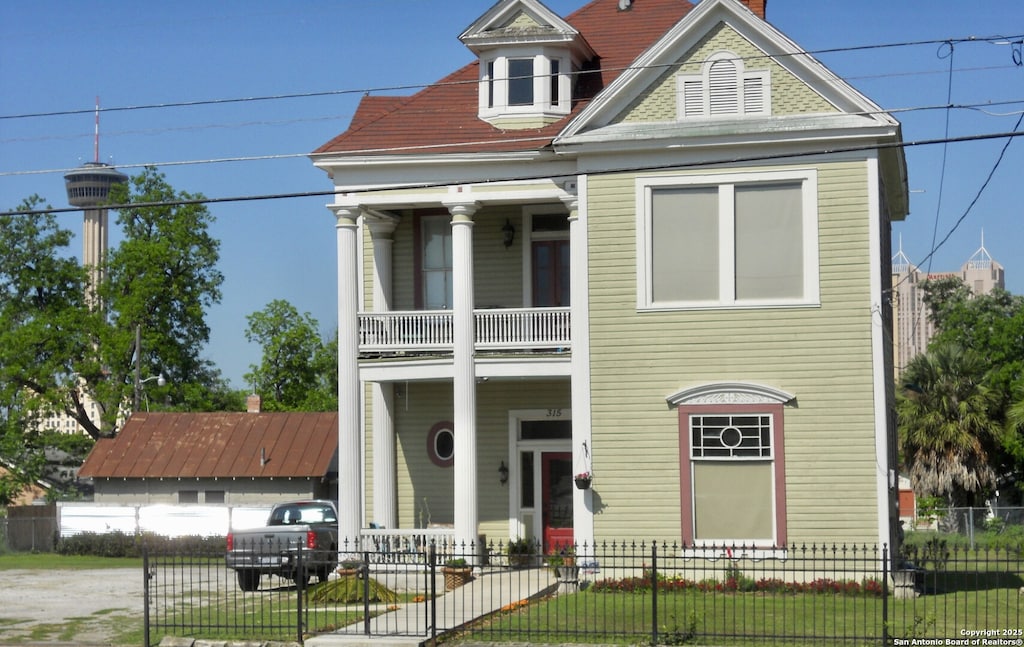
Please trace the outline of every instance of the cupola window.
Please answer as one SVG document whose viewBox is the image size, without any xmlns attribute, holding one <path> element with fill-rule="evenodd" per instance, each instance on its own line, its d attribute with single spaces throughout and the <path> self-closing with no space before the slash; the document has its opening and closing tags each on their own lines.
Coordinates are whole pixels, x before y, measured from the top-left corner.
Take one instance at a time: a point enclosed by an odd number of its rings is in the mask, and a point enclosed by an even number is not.
<svg viewBox="0 0 1024 647">
<path fill-rule="evenodd" d="M 478 117 L 496 127 L 511 130 L 543 127 L 565 118 L 572 110 L 573 75 L 597 55 L 577 29 L 552 12 L 539 0 L 501 0 L 464 31 L 459 39 L 479 57 Z"/>
</svg>

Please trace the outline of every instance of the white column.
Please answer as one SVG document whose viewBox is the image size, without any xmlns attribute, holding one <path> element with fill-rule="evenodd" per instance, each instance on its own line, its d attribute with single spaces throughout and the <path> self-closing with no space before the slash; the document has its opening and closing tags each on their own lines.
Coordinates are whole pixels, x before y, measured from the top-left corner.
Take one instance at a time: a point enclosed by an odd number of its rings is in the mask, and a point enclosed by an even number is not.
<svg viewBox="0 0 1024 647">
<path fill-rule="evenodd" d="M 360 214 L 358 207 L 332 207 L 336 215 L 338 274 L 338 372 L 339 383 L 338 404 L 338 476 L 339 550 L 343 550 L 359 539 L 361 527 L 362 476 L 360 442 L 360 389 L 358 367 L 358 297 L 359 293 L 358 266 L 358 218 Z"/>
<path fill-rule="evenodd" d="M 570 236 L 571 354 L 571 390 L 573 470 L 585 464 L 584 458 L 589 459 L 592 470 L 594 458 L 591 431 L 591 405 L 589 322 L 589 278 L 586 209 L 586 176 L 579 176 L 578 180 L 566 183 L 567 194 L 562 200 L 569 210 Z M 573 509 L 574 525 L 574 540 L 579 545 L 593 547 L 594 541 L 593 490 L 574 489 Z M 599 486 L 600 476 L 595 469 L 595 486 Z M 589 457 L 584 457 L 584 446 L 589 452 Z"/>
<path fill-rule="evenodd" d="M 479 205 L 471 201 L 446 204 L 452 216 L 453 278 L 453 349 L 454 375 L 453 381 L 454 401 L 454 529 L 456 542 L 467 547 L 478 540 L 478 516 L 476 396 L 474 345 L 473 243 L 472 234 L 474 224 L 472 217 Z"/>
<path fill-rule="evenodd" d="M 397 527 L 397 502 L 396 447 L 393 412 L 394 392 L 392 382 L 374 382 L 372 391 L 373 442 L 373 472 L 372 521 L 386 528 L 393 529 Z M 391 310 L 393 233 L 398 220 L 386 219 L 366 219 L 373 243 L 373 312 L 386 312 Z"/>
</svg>

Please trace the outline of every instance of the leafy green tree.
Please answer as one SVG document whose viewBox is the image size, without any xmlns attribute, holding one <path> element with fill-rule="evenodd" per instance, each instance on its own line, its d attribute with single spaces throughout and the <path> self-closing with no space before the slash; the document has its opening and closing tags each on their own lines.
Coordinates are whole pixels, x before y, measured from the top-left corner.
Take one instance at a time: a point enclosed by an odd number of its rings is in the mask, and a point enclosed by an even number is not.
<svg viewBox="0 0 1024 647">
<path fill-rule="evenodd" d="M 269 410 L 295 410 L 316 411 L 337 410 L 337 346 L 324 343 L 319 336 L 318 323 L 308 312 L 300 315 L 295 307 L 285 300 L 273 300 L 262 310 L 248 315 L 247 340 L 258 343 L 262 348 L 262 358 L 259 365 L 250 365 L 251 371 L 244 376 L 264 398 L 264 407 Z"/>
<path fill-rule="evenodd" d="M 996 487 L 997 475 L 992 456 L 997 451 L 1002 433 L 1001 423 L 991 416 L 998 405 L 998 398 L 985 383 L 984 361 L 979 354 L 952 344 L 932 344 L 926 353 L 912 359 L 903 376 L 912 387 L 912 395 L 900 397 L 897 404 L 900 455 L 919 496 L 944 496 L 951 505 L 973 505 Z"/>
<path fill-rule="evenodd" d="M 931 317 L 936 326 L 936 332 L 931 344 L 956 344 L 981 354 L 986 360 L 991 387 L 998 390 L 1003 398 L 1009 398 L 1011 385 L 1024 377 L 1024 297 L 996 288 L 985 294 L 974 295 L 959 278 L 954 276 L 926 282 L 925 302 L 929 307 Z"/>
<path fill-rule="evenodd" d="M 136 370 L 143 379 L 163 373 L 168 380 L 164 388 L 150 382 L 144 387 L 149 401 L 184 408 L 225 398 L 212 395 L 227 390 L 214 367 L 199 354 L 209 337 L 204 308 L 220 301 L 223 278 L 217 267 L 220 243 L 207 233 L 213 219 L 199 196 L 175 191 L 155 168 L 147 168 L 125 185 L 116 185 L 111 192 L 111 204 L 130 205 L 117 210 L 117 223 L 123 231 L 122 243 L 110 250 L 100 284 L 94 287 L 102 307 L 92 306 L 85 297 L 88 275 L 67 250 L 72 237 L 51 214 L 3 215 L 0 224 L 0 296 L 0 385 L 30 394 L 33 405 L 72 416 L 93 439 L 114 436 L 135 394 Z M 86 409 L 86 395 L 100 405 L 100 419 L 93 420 Z M 42 201 L 33 196 L 13 214 L 37 210 Z"/>
<path fill-rule="evenodd" d="M 991 465 L 1000 478 L 1000 491 L 1009 492 L 1011 484 L 1016 484 L 1017 497 L 1024 495 L 1024 426 L 1020 422 L 1020 403 L 1024 396 L 1024 297 L 997 288 L 988 293 L 974 295 L 959 277 L 954 276 L 926 282 L 924 296 L 937 331 L 929 346 L 956 345 L 972 351 L 982 358 L 977 368 L 983 373 L 977 378 L 982 380 L 996 402 L 990 416 L 1004 427 L 989 457 Z"/>
</svg>

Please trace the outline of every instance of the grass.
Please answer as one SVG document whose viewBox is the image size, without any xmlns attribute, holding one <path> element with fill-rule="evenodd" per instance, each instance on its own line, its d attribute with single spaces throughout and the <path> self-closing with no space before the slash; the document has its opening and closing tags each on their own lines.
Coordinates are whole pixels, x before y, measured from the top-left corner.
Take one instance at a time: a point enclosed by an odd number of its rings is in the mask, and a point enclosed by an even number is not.
<svg viewBox="0 0 1024 647">
<path fill-rule="evenodd" d="M 882 599 L 839 595 L 734 593 L 716 594 L 691 591 L 659 595 L 659 621 L 657 629 L 660 644 L 748 644 L 752 639 L 763 637 L 785 640 L 785 645 L 814 645 L 842 640 L 855 644 L 879 641 L 882 635 Z M 561 643 L 566 641 L 591 643 L 634 644 L 652 634 L 652 612 L 651 595 L 605 593 L 586 591 L 526 604 L 477 625 L 458 637 L 469 641 Z M 976 591 L 969 595 L 950 593 L 905 600 L 888 599 L 890 637 L 957 637 L 962 629 L 1020 626 L 1021 606 L 1015 589 Z"/>
<path fill-rule="evenodd" d="M 142 643 L 144 633 L 141 619 L 136 615 L 128 613 L 121 609 L 99 610 L 87 616 L 77 616 L 50 623 L 33 623 L 24 619 L 0 618 L 0 644 L 19 644 L 23 642 L 72 644 L 85 641 L 90 634 L 96 633 L 104 635 L 104 642 L 113 645 L 138 645 Z"/>
<path fill-rule="evenodd" d="M 62 555 L 51 553 L 6 553 L 0 555 L 0 571 L 21 569 L 32 570 L 77 570 L 119 568 L 135 568 L 141 572 L 143 561 L 139 558 L 112 558 L 76 555 Z"/>
<path fill-rule="evenodd" d="M 659 591 L 657 600 L 658 618 L 655 626 L 651 589 L 604 591 L 597 587 L 575 593 L 515 605 L 459 634 L 458 639 L 476 642 L 567 642 L 629 644 L 648 641 L 656 628 L 659 644 L 748 644 L 755 639 L 775 640 L 790 646 L 822 644 L 878 644 L 883 634 L 883 602 L 888 606 L 888 635 L 892 638 L 946 638 L 960 635 L 961 630 L 1021 626 L 1024 619 L 1024 597 L 1017 592 L 1023 583 L 1018 573 L 952 571 L 927 574 L 925 578 L 925 596 L 900 600 L 870 592 L 840 593 L 681 590 Z"/>
<path fill-rule="evenodd" d="M 175 604 L 155 613 L 150 619 L 159 634 L 187 637 L 200 633 L 204 639 L 229 640 L 295 640 L 298 629 L 296 622 L 297 595 L 293 587 L 267 589 L 251 593 L 230 592 L 225 596 L 214 596 L 195 604 L 183 598 Z M 362 582 L 354 577 L 342 577 L 310 587 L 304 600 L 304 620 L 310 633 L 324 633 L 365 620 L 361 598 Z M 371 617 L 384 613 L 395 604 L 413 602 L 414 594 L 409 593 L 397 594 L 371 580 Z"/>
</svg>

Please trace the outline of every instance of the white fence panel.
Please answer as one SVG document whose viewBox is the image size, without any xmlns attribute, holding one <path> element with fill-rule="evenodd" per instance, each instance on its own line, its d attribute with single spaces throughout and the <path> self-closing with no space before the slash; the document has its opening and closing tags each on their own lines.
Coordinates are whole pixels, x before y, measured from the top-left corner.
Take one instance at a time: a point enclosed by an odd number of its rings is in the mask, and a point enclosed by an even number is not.
<svg viewBox="0 0 1024 647">
<path fill-rule="evenodd" d="M 245 529 L 264 526 L 271 506 L 248 506 L 244 507 L 160 504 L 142 505 L 110 505 L 68 502 L 58 504 L 58 520 L 61 537 L 67 537 L 87 532 L 100 534 L 119 531 L 128 534 L 140 532 L 149 532 L 169 537 L 196 536 L 224 536 L 232 529 Z"/>
</svg>

